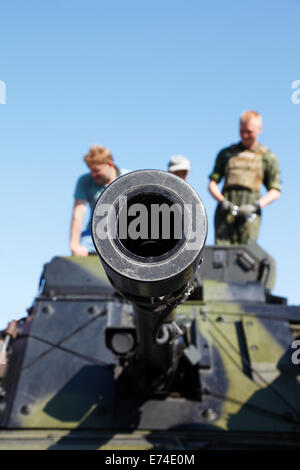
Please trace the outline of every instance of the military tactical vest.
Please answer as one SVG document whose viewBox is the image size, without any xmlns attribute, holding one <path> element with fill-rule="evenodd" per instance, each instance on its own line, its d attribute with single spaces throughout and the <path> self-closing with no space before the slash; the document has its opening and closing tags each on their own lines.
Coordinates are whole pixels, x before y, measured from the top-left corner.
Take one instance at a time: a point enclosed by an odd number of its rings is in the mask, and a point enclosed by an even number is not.
<svg viewBox="0 0 300 470">
<path fill-rule="evenodd" d="M 263 164 L 263 155 L 268 151 L 267 147 L 261 145 L 257 151 L 253 151 L 246 149 L 236 155 L 229 158 L 225 168 L 225 181 L 224 188 L 228 188 L 234 186 L 244 187 L 254 192 L 258 192 L 263 182 L 264 177 Z"/>
</svg>

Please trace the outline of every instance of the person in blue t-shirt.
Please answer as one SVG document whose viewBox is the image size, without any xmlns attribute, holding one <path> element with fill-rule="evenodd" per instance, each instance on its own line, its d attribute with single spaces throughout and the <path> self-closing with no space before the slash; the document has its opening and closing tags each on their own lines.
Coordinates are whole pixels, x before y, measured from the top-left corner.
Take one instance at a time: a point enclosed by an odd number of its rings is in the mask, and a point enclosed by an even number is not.
<svg viewBox="0 0 300 470">
<path fill-rule="evenodd" d="M 119 176 L 128 172 L 130 170 L 120 169 L 114 164 L 113 157 L 110 151 L 106 148 L 98 145 L 94 145 L 90 149 L 89 153 L 83 158 L 91 171 L 83 175 L 78 179 L 75 189 L 74 196 L 75 198 L 72 217 L 70 236 L 70 248 L 73 255 L 78 256 L 86 256 L 91 252 L 95 252 L 91 236 L 91 216 L 87 228 L 82 233 L 82 228 L 84 217 L 86 212 L 87 204 L 90 206 L 91 214 L 99 197 L 106 187 L 108 185 Z"/>
</svg>

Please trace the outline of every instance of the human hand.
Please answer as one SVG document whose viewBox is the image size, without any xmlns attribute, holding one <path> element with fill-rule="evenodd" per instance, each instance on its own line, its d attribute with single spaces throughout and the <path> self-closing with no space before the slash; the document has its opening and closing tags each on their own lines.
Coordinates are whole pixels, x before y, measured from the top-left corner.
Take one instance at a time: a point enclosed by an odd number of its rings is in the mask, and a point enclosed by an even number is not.
<svg viewBox="0 0 300 470">
<path fill-rule="evenodd" d="M 79 256 L 83 257 L 88 256 L 88 251 L 84 246 L 78 245 L 72 249 L 72 252 L 73 256 Z"/>
<path fill-rule="evenodd" d="M 222 210 L 222 211 L 227 212 L 231 212 L 233 208 L 233 204 L 229 201 L 225 199 L 220 203 L 220 206 Z"/>
<path fill-rule="evenodd" d="M 258 204 L 244 204 L 239 207 L 239 210 L 238 215 L 246 219 L 252 214 L 256 214 L 258 210 Z"/>
</svg>

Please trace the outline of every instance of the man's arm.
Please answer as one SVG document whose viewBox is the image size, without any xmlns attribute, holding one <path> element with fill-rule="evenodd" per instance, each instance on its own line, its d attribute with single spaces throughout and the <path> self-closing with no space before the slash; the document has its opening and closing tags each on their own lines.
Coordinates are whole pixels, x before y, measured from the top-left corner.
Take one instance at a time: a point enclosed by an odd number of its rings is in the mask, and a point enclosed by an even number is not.
<svg viewBox="0 0 300 470">
<path fill-rule="evenodd" d="M 240 206 L 238 214 L 246 219 L 253 213 L 257 213 L 258 209 L 259 208 L 263 208 L 265 207 L 272 202 L 280 197 L 280 191 L 274 188 L 271 188 L 266 194 L 255 203 L 253 204 L 245 204 Z"/>
<path fill-rule="evenodd" d="M 258 201 L 261 208 L 265 207 L 280 197 L 281 193 L 281 179 L 279 167 L 279 162 L 277 156 L 271 152 L 267 152 L 263 157 L 264 173 L 264 184 L 268 192 Z"/>
<path fill-rule="evenodd" d="M 73 255 L 78 256 L 88 256 L 88 250 L 84 247 L 80 245 L 80 239 L 83 222 L 84 217 L 86 210 L 86 202 L 83 200 L 75 199 L 73 210 L 71 226 L 70 237 L 70 248 Z"/>
<path fill-rule="evenodd" d="M 261 198 L 260 198 L 258 202 L 260 207 L 263 208 L 270 204 L 272 202 L 279 198 L 281 194 L 279 190 L 272 188 Z"/>
<path fill-rule="evenodd" d="M 218 203 L 225 201 L 225 199 L 218 187 L 218 184 L 224 177 L 225 166 L 228 159 L 228 148 L 223 148 L 218 154 L 215 161 L 214 167 L 212 172 L 209 176 L 210 180 L 208 187 L 208 189 L 211 194 Z"/>
<path fill-rule="evenodd" d="M 209 183 L 208 189 L 211 194 L 217 202 L 221 202 L 225 200 L 225 199 L 218 187 L 217 182 L 212 179 Z"/>
</svg>

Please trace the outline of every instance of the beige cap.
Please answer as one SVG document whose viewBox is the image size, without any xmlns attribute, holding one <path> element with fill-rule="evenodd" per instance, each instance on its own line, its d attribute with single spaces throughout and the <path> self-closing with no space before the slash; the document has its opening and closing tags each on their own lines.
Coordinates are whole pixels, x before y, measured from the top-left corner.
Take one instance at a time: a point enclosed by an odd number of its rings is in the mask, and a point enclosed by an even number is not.
<svg viewBox="0 0 300 470">
<path fill-rule="evenodd" d="M 182 170 L 186 170 L 186 171 L 190 170 L 190 161 L 185 157 L 181 155 L 175 155 L 173 156 L 172 156 L 168 164 L 168 171 L 170 172 L 174 172 Z"/>
</svg>

